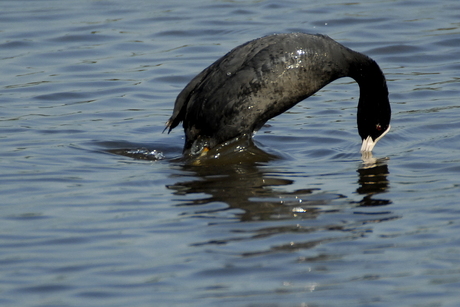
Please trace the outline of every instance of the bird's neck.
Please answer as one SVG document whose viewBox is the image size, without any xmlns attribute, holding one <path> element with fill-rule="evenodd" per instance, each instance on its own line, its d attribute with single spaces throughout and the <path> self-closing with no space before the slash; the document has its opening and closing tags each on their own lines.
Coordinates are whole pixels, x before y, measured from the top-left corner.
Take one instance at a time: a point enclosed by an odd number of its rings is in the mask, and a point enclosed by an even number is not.
<svg viewBox="0 0 460 307">
<path fill-rule="evenodd" d="M 366 56 L 362 55 L 364 57 L 359 61 L 354 63 L 350 73 L 350 77 L 352 77 L 358 84 L 360 88 L 360 98 L 361 98 L 367 101 L 378 100 L 388 97 L 388 90 L 386 80 L 384 75 L 380 68 L 375 61 L 371 59 Z"/>
<path fill-rule="evenodd" d="M 391 112 L 388 96 L 388 90 L 385 77 L 377 63 L 366 56 L 362 55 L 361 61 L 355 61 L 350 72 L 350 77 L 356 80 L 360 88 L 360 95 L 357 113 L 357 121 L 359 133 L 363 140 L 370 136 L 374 139 L 378 136 L 380 129 L 386 130 L 389 126 L 389 120 Z"/>
</svg>

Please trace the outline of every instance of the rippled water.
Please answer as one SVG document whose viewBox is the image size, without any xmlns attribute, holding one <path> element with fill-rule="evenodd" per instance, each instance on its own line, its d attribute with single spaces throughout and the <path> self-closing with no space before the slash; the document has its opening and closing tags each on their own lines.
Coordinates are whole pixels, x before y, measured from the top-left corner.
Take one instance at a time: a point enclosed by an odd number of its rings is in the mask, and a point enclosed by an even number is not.
<svg viewBox="0 0 460 307">
<path fill-rule="evenodd" d="M 3 1 L 0 5 L 0 172 L 1 217 L 0 228 L 0 305 L 5 306 L 457 306 L 460 299 L 460 176 L 460 106 L 458 98 L 460 59 L 460 4 L 456 1 L 369 1 L 357 2 L 317 1 Z M 351 79 L 341 79 L 272 121 L 255 136 L 255 145 L 242 143 L 249 148 L 228 158 L 189 166 L 179 160 L 183 143 L 183 132 L 178 127 L 170 134 L 161 134 L 176 96 L 192 77 L 235 46 L 266 34 L 295 31 L 326 34 L 347 46 L 372 56 L 386 73 L 393 110 L 392 131 L 380 141 L 374 151 L 375 163 L 363 163 L 359 154 L 360 142 L 355 122 L 358 87 Z M 145 153 L 164 155 L 165 159 L 154 161 L 146 159 Z"/>
</svg>

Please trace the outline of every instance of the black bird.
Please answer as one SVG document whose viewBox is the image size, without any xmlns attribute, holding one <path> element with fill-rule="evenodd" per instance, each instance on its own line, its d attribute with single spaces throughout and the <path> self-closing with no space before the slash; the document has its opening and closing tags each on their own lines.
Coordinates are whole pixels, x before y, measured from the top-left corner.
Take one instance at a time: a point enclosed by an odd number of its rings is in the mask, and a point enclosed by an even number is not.
<svg viewBox="0 0 460 307">
<path fill-rule="evenodd" d="M 184 155 L 194 156 L 199 155 L 218 145 L 246 134 L 250 135 L 259 129 L 270 119 L 284 112 L 338 78 L 351 77 L 359 84 L 360 92 L 357 114 L 358 131 L 362 139 L 361 152 L 370 152 L 378 140 L 390 130 L 391 111 L 385 77 L 376 62 L 367 56 L 352 50 L 336 42 L 327 36 L 301 33 L 271 35 L 253 40 L 237 47 L 211 65 L 195 77 L 178 95 L 171 118 L 167 121 L 165 130 L 169 128 L 169 132 L 182 121 L 185 133 Z"/>
</svg>

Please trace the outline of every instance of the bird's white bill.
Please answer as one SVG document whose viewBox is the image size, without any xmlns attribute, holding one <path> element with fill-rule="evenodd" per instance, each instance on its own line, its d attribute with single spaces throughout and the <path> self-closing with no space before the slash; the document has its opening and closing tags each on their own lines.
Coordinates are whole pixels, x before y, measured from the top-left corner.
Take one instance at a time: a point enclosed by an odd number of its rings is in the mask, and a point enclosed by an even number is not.
<svg viewBox="0 0 460 307">
<path fill-rule="evenodd" d="M 365 139 L 363 140 L 361 149 L 360 151 L 361 153 L 366 152 L 371 152 L 376 144 L 383 136 L 387 134 L 391 127 L 392 126 L 388 126 L 387 130 L 379 136 L 376 140 L 372 140 L 371 136 L 369 136 Z"/>
</svg>

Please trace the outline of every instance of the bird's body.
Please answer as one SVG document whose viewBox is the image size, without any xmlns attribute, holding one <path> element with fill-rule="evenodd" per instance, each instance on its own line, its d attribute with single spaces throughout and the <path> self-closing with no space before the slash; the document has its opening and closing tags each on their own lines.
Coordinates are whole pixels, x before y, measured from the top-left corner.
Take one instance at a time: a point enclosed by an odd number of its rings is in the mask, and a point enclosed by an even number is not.
<svg viewBox="0 0 460 307">
<path fill-rule="evenodd" d="M 362 151 L 371 151 L 375 142 L 389 130 L 391 112 L 385 78 L 378 65 L 368 57 L 345 47 L 326 36 L 300 33 L 293 33 L 268 36 L 251 41 L 237 47 L 211 65 L 198 75 L 181 91 L 176 100 L 173 114 L 165 126 L 170 130 L 183 121 L 185 136 L 184 155 L 197 155 L 206 148 L 210 149 L 229 140 L 245 134 L 250 134 L 259 129 L 270 119 L 284 112 L 331 82 L 342 77 L 350 77 L 356 80 L 360 87 L 360 98 L 358 106 L 358 129 L 363 141 Z M 368 145 L 363 144 L 368 139 Z"/>
</svg>

